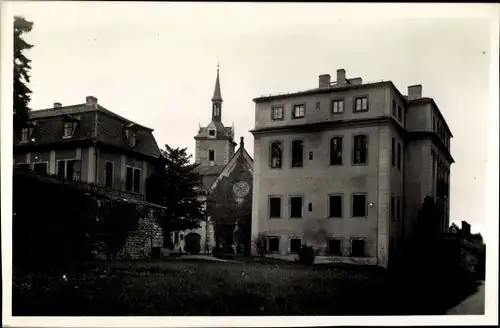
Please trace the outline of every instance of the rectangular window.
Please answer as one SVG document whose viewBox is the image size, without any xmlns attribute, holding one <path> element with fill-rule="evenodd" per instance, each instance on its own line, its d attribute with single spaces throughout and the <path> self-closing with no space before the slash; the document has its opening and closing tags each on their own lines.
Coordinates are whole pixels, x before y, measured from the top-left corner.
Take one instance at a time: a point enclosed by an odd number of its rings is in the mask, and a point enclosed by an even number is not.
<svg viewBox="0 0 500 328">
<path fill-rule="evenodd" d="M 328 254 L 331 255 L 338 255 L 336 256 L 342 255 L 342 240 L 340 239 L 329 239 L 328 242 Z"/>
<path fill-rule="evenodd" d="M 309 160 L 313 160 L 313 152 L 309 152 Z"/>
<path fill-rule="evenodd" d="M 290 241 L 290 253 L 298 253 L 300 251 L 301 245 L 301 239 L 297 238 L 291 238 Z"/>
<path fill-rule="evenodd" d="M 393 101 L 392 104 L 392 116 L 396 118 L 397 116 L 397 106 L 396 101 Z"/>
<path fill-rule="evenodd" d="M 302 167 L 303 165 L 303 141 L 301 140 L 296 140 L 292 142 L 292 167 Z"/>
<path fill-rule="evenodd" d="M 309 203 L 308 206 L 308 211 L 311 212 L 312 212 L 312 203 Z"/>
<path fill-rule="evenodd" d="M 352 197 L 352 216 L 355 217 L 366 217 L 366 195 L 364 194 L 354 194 Z"/>
<path fill-rule="evenodd" d="M 272 110 L 272 119 L 275 120 L 283 120 L 284 116 L 284 112 L 283 107 L 273 107 Z"/>
<path fill-rule="evenodd" d="M 177 244 L 179 241 L 179 232 L 174 232 L 174 244 Z"/>
<path fill-rule="evenodd" d="M 270 197 L 270 201 L 269 206 L 270 206 L 269 213 L 270 218 L 281 218 L 281 198 L 279 197 Z"/>
<path fill-rule="evenodd" d="M 340 195 L 331 195 L 333 196 L 329 196 L 329 217 L 332 218 L 341 218 L 342 216 L 342 201 L 343 197 Z"/>
<path fill-rule="evenodd" d="M 367 136 L 363 135 L 358 135 L 354 137 L 353 158 L 353 163 L 356 164 L 365 164 L 367 163 L 368 155 L 368 140 Z"/>
<path fill-rule="evenodd" d="M 215 130 L 211 129 L 209 131 L 209 135 L 211 136 L 215 136 Z"/>
<path fill-rule="evenodd" d="M 316 102 L 316 111 L 320 111 L 320 102 Z"/>
<path fill-rule="evenodd" d="M 436 126 L 436 121 L 435 116 L 432 116 L 433 130 L 435 133 L 437 129 Z"/>
<path fill-rule="evenodd" d="M 39 175 L 43 175 L 47 174 L 48 170 L 48 166 L 47 163 L 35 163 L 34 166 L 34 172 Z"/>
<path fill-rule="evenodd" d="M 133 168 L 131 167 L 127 167 L 126 170 L 126 191 L 132 191 L 133 185 Z"/>
<path fill-rule="evenodd" d="M 361 97 L 359 97 L 355 98 L 355 107 L 354 111 L 357 112 L 367 111 L 368 109 L 368 98 L 365 96 Z"/>
<path fill-rule="evenodd" d="M 209 161 L 214 161 L 215 159 L 215 150 L 209 150 Z"/>
<path fill-rule="evenodd" d="M 64 132 L 63 136 L 66 137 L 71 137 L 73 133 L 74 122 L 65 122 L 64 125 Z"/>
<path fill-rule="evenodd" d="M 105 186 L 111 188 L 112 188 L 113 184 L 113 169 L 114 167 L 113 162 L 106 162 L 105 165 Z"/>
<path fill-rule="evenodd" d="M 361 239 L 355 239 L 351 241 L 351 255 L 354 257 L 364 257 L 365 255 L 365 241 Z"/>
<path fill-rule="evenodd" d="M 78 180 L 80 179 L 81 167 L 81 161 L 79 160 L 59 160 L 57 165 L 58 167 L 57 171 L 57 175 L 61 178 L 69 180 Z"/>
<path fill-rule="evenodd" d="M 141 170 L 139 169 L 134 169 L 134 176 L 133 191 L 137 193 L 141 192 L 140 191 L 141 175 Z"/>
<path fill-rule="evenodd" d="M 21 142 L 27 142 L 29 137 L 29 129 L 27 128 L 22 128 L 21 133 Z"/>
<path fill-rule="evenodd" d="M 137 168 L 127 167 L 126 172 L 126 191 L 130 191 L 138 193 L 140 192 L 141 174 L 141 170 Z"/>
<path fill-rule="evenodd" d="M 271 253 L 278 253 L 280 250 L 280 237 L 268 237 L 268 251 Z"/>
<path fill-rule="evenodd" d="M 66 166 L 65 161 L 58 161 L 58 169 L 57 173 L 58 177 L 63 178 L 65 178 L 65 168 Z"/>
<path fill-rule="evenodd" d="M 330 165 L 342 165 L 343 161 L 342 150 L 343 152 L 343 141 L 342 137 L 335 137 L 330 140 Z"/>
<path fill-rule="evenodd" d="M 401 202 L 399 196 L 396 200 L 396 219 L 399 221 L 401 217 Z"/>
<path fill-rule="evenodd" d="M 397 144 L 397 168 L 400 169 L 401 169 L 401 144 L 399 141 Z"/>
<path fill-rule="evenodd" d="M 398 108 L 397 117 L 400 122 L 402 122 L 402 109 L 399 105 Z"/>
<path fill-rule="evenodd" d="M 392 159 L 392 166 L 396 167 L 396 139 L 394 138 L 392 138 L 392 151 L 391 155 Z"/>
<path fill-rule="evenodd" d="M 300 196 L 294 196 L 290 197 L 290 218 L 302 218 L 303 200 L 304 199 Z"/>
<path fill-rule="evenodd" d="M 396 218 L 395 211 L 395 197 L 393 197 L 395 196 L 391 197 L 391 219 L 395 219 Z"/>
<path fill-rule="evenodd" d="M 332 105 L 332 112 L 335 113 L 343 113 L 344 111 L 344 100 L 333 100 Z"/>
<path fill-rule="evenodd" d="M 305 115 L 305 105 L 303 104 L 299 104 L 301 105 L 295 105 L 293 109 L 293 118 L 303 118 Z"/>
</svg>

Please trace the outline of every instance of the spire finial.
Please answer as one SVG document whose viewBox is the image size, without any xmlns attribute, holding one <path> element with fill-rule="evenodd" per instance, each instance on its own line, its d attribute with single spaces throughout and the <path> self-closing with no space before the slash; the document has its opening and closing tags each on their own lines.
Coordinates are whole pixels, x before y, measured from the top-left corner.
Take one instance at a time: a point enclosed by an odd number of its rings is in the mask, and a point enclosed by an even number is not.
<svg viewBox="0 0 500 328">
<path fill-rule="evenodd" d="M 213 102 L 216 101 L 222 102 L 221 92 L 220 88 L 219 69 L 219 63 L 218 61 L 217 68 L 217 73 L 215 87 L 212 99 Z"/>
</svg>

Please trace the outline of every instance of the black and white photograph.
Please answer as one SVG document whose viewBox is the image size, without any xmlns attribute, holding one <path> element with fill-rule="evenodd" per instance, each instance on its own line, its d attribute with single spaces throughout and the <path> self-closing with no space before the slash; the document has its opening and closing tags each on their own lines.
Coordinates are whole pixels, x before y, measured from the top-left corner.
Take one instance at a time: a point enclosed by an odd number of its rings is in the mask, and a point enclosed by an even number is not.
<svg viewBox="0 0 500 328">
<path fill-rule="evenodd" d="M 10 326 L 84 326 L 88 318 L 102 317 L 92 326 L 126 326 L 129 319 L 137 326 L 148 326 L 137 317 L 157 317 L 160 326 L 274 326 L 466 324 L 498 325 L 498 147 L 500 16 L 498 3 L 340 3 L 33 1 L 1 1 L 1 177 L 3 304 L 4 323 Z"/>
</svg>

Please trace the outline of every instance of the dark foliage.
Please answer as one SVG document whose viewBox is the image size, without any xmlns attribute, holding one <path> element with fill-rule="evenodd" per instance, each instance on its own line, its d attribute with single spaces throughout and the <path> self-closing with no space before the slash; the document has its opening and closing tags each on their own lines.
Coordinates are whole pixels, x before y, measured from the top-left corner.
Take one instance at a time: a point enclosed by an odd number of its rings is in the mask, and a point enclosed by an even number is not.
<svg viewBox="0 0 500 328">
<path fill-rule="evenodd" d="M 13 255 L 14 265 L 34 267 L 39 269 L 66 266 L 76 261 L 91 258 L 91 236 L 97 229 L 97 218 L 98 211 L 95 199 L 81 191 L 75 190 L 69 186 L 57 183 L 50 183 L 30 173 L 19 173 L 15 172 L 13 176 Z"/>
<path fill-rule="evenodd" d="M 164 243 L 165 247 L 171 240 L 170 232 L 175 231 L 180 231 L 188 229 L 196 229 L 205 218 L 205 213 L 203 209 L 203 203 L 197 199 L 197 190 L 200 186 L 202 181 L 202 176 L 194 171 L 198 164 L 189 163 L 191 157 L 186 154 L 186 148 L 172 148 L 166 145 L 166 150 L 162 152 L 162 158 L 159 160 L 158 167 L 152 175 L 148 178 L 147 185 L 147 200 L 160 205 L 166 207 L 165 214 L 159 217 L 159 223 L 164 232 Z"/>
<path fill-rule="evenodd" d="M 266 246 L 267 236 L 265 233 L 259 233 L 255 239 L 254 239 L 253 243 L 255 247 L 256 251 L 259 256 L 264 257 L 267 252 Z"/>
<path fill-rule="evenodd" d="M 301 245 L 296 261 L 299 263 L 309 265 L 313 264 L 315 260 L 315 251 L 313 247 L 308 245 Z"/>
<path fill-rule="evenodd" d="M 29 116 L 30 109 L 29 104 L 32 92 L 27 85 L 30 81 L 29 73 L 31 60 L 25 56 L 25 51 L 30 49 L 34 46 L 27 43 L 23 38 L 23 34 L 30 32 L 33 27 L 33 23 L 26 20 L 25 18 L 16 16 L 14 19 L 14 55 L 13 70 L 14 76 L 13 93 L 14 115 L 13 119 L 14 125 L 14 131 L 18 131 L 26 122 Z"/>
</svg>

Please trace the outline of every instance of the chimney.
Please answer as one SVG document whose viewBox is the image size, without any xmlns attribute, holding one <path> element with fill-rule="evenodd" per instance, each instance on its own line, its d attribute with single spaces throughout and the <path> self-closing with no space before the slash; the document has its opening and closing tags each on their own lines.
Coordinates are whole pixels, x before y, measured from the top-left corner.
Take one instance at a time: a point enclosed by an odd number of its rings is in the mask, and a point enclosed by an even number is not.
<svg viewBox="0 0 500 328">
<path fill-rule="evenodd" d="M 466 222 L 467 221 L 462 221 L 461 224 L 461 228 L 462 232 L 466 234 L 467 235 L 469 235 L 471 232 L 471 225 Z"/>
<path fill-rule="evenodd" d="M 328 74 L 321 74 L 323 75 L 319 75 L 319 88 L 323 89 L 325 88 L 329 88 L 330 86 L 331 80 L 331 76 Z"/>
<path fill-rule="evenodd" d="M 53 107 L 54 109 L 59 108 L 63 107 L 62 106 L 62 104 L 58 102 L 54 102 Z"/>
<path fill-rule="evenodd" d="M 349 83 L 352 85 L 361 85 L 362 83 L 362 78 L 360 77 L 357 78 L 349 79 Z"/>
<path fill-rule="evenodd" d="M 244 148 L 244 137 L 242 137 L 244 136 L 240 137 L 240 148 Z"/>
<path fill-rule="evenodd" d="M 342 87 L 345 85 L 346 79 L 346 73 L 345 69 L 338 69 L 337 72 L 337 82 L 336 80 L 337 86 Z"/>
<path fill-rule="evenodd" d="M 413 86 L 408 86 L 408 99 L 409 101 L 419 99 L 422 97 L 422 85 L 411 85 Z"/>
<path fill-rule="evenodd" d="M 91 96 L 87 96 L 86 99 L 86 105 L 89 106 L 97 105 L 98 103 L 98 99 L 95 97 Z"/>
</svg>

